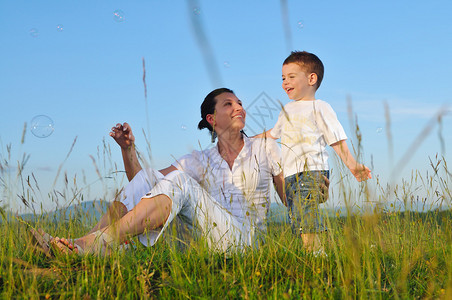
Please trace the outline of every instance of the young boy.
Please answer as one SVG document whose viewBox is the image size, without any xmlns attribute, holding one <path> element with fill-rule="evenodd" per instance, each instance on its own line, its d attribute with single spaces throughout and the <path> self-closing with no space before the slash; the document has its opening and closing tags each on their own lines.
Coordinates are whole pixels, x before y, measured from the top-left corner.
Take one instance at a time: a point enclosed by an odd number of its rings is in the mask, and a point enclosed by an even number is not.
<svg viewBox="0 0 452 300">
<path fill-rule="evenodd" d="M 293 51 L 285 60 L 282 67 L 282 87 L 292 101 L 284 106 L 274 127 L 266 132 L 255 137 L 270 137 L 274 139 L 281 138 L 282 161 L 285 180 L 286 196 L 293 233 L 300 234 L 307 251 L 318 251 L 322 249 L 317 233 L 321 232 L 326 230 L 318 213 L 318 205 L 326 200 L 322 195 L 321 187 L 325 180 L 323 176 L 329 178 L 328 155 L 325 146 L 330 145 L 359 182 L 371 178 L 371 172 L 367 167 L 356 162 L 349 150 L 346 141 L 347 137 L 335 113 L 329 104 L 321 100 L 316 99 L 315 92 L 319 87 L 323 78 L 324 70 L 323 64 L 317 56 L 305 51 Z"/>
</svg>

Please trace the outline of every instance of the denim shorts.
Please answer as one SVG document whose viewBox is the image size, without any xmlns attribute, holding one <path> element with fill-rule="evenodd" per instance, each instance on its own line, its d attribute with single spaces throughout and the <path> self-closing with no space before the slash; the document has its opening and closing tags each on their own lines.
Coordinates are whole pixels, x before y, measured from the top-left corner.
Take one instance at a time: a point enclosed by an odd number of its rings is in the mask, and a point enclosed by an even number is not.
<svg viewBox="0 0 452 300">
<path fill-rule="evenodd" d="M 320 184 L 324 184 L 324 180 L 323 176 L 329 178 L 329 170 L 323 170 L 321 171 L 307 171 L 292 175 L 285 178 L 286 197 L 289 210 L 289 221 L 291 225 L 293 233 L 297 235 L 301 233 L 313 233 L 325 231 L 327 229 L 323 222 L 318 205 L 323 202 L 321 199 L 321 193 Z"/>
</svg>

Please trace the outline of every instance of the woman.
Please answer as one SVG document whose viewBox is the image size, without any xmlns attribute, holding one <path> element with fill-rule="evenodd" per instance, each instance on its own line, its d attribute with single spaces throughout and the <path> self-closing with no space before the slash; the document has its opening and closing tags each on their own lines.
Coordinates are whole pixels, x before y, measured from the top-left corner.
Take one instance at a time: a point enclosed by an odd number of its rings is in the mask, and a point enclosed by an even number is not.
<svg viewBox="0 0 452 300">
<path fill-rule="evenodd" d="M 153 245 L 168 226 L 176 217 L 195 233 L 202 233 L 211 249 L 223 252 L 255 245 L 261 232 L 266 232 L 266 216 L 270 201 L 270 188 L 273 181 L 281 199 L 283 199 L 283 175 L 280 168 L 280 156 L 279 149 L 274 141 L 269 139 L 249 139 L 243 133 L 246 115 L 242 103 L 230 89 L 222 88 L 213 91 L 207 95 L 201 106 L 201 119 L 198 129 L 208 128 L 213 137 L 218 136 L 217 146 L 201 151 L 195 151 L 178 159 L 170 166 L 157 172 L 151 169 L 143 170 L 138 161 L 134 147 L 134 139 L 130 126 L 126 123 L 116 125 L 110 134 L 121 146 L 126 172 L 130 182 L 121 194 L 119 201 L 114 202 L 107 213 L 90 233 L 70 243 L 67 239 L 52 239 L 52 244 L 65 253 L 73 249 L 80 253 L 103 253 L 113 246 L 122 245 L 129 237 L 138 235 L 141 242 L 146 245 Z"/>
</svg>

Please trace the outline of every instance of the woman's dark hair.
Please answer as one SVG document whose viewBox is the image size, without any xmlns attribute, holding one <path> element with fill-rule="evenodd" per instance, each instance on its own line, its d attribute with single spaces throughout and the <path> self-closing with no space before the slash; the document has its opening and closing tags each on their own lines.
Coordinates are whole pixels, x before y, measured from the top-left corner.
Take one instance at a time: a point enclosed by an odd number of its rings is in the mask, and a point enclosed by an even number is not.
<svg viewBox="0 0 452 300">
<path fill-rule="evenodd" d="M 202 120 L 199 122 L 198 127 L 199 130 L 206 128 L 212 133 L 213 129 L 211 125 L 207 122 L 206 117 L 209 114 L 214 114 L 215 110 L 215 106 L 217 102 L 216 97 L 224 93 L 230 93 L 234 94 L 234 93 L 231 89 L 225 88 L 218 88 L 209 93 L 205 98 L 202 104 L 201 105 L 201 116 Z"/>
</svg>

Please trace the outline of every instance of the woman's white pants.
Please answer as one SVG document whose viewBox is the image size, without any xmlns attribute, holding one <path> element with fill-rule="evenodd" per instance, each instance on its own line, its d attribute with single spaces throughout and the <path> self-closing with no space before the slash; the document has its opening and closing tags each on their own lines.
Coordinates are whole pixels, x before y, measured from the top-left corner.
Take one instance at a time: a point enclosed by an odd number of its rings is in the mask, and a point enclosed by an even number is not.
<svg viewBox="0 0 452 300">
<path fill-rule="evenodd" d="M 164 232 L 172 221 L 178 218 L 190 230 L 195 234 L 201 234 L 201 237 L 205 238 L 210 249 L 222 252 L 228 252 L 241 249 L 254 244 L 254 226 L 251 226 L 247 221 L 239 219 L 233 215 L 222 206 L 203 188 L 192 178 L 183 172 L 179 171 L 174 171 L 166 176 L 155 170 L 151 169 L 143 169 L 136 175 L 124 189 L 121 195 L 120 201 L 131 211 L 142 198 L 150 198 L 162 194 L 168 196 L 172 202 L 171 212 L 163 227 L 158 230 L 148 230 L 139 236 L 140 242 L 147 246 L 152 246 Z"/>
</svg>

